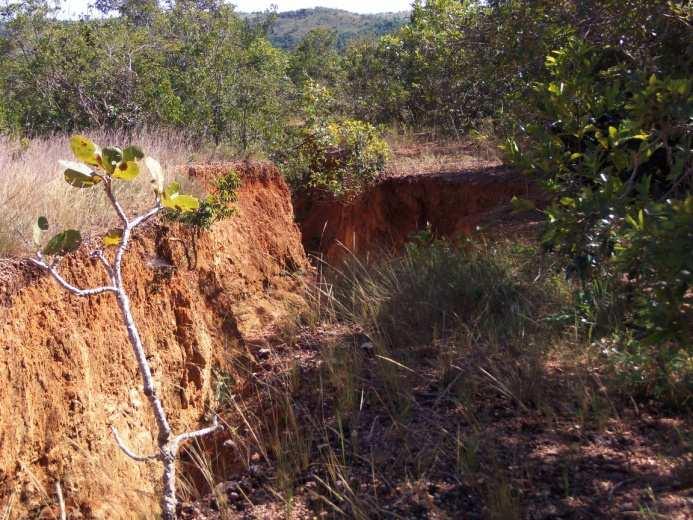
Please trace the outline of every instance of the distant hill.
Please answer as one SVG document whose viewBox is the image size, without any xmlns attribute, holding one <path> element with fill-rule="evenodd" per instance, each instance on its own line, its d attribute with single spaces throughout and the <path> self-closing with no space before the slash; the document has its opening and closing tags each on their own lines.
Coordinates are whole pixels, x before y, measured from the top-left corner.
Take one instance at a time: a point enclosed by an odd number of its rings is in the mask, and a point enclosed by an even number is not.
<svg viewBox="0 0 693 520">
<path fill-rule="evenodd" d="M 311 30 L 317 28 L 325 28 L 337 31 L 337 46 L 344 49 L 349 41 L 356 39 L 375 38 L 395 30 L 409 21 L 410 13 L 406 11 L 393 13 L 359 14 L 343 10 L 319 7 L 308 9 L 303 9 L 277 13 L 275 21 L 269 34 L 270 41 L 279 48 L 292 49 Z M 264 15 L 257 13 L 245 14 L 249 19 L 264 17 Z"/>
</svg>

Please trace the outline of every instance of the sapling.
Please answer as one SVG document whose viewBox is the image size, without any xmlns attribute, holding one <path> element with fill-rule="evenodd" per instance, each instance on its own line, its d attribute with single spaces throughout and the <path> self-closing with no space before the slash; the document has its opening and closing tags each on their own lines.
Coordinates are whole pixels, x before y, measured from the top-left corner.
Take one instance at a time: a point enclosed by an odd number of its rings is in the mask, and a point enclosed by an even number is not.
<svg viewBox="0 0 693 520">
<path fill-rule="evenodd" d="M 54 235 L 31 260 L 36 265 L 50 273 L 59 285 L 74 295 L 85 297 L 109 293 L 115 296 L 128 337 L 136 359 L 143 384 L 143 390 L 151 406 L 157 427 L 158 453 L 138 455 L 125 445 L 116 429 L 112 428 L 114 439 L 120 449 L 130 458 L 139 462 L 158 460 L 163 464 L 163 489 L 161 503 L 164 520 L 176 519 L 176 460 L 181 445 L 186 441 L 213 433 L 220 428 L 216 416 L 211 426 L 199 430 L 177 434 L 173 433 L 153 378 L 151 369 L 131 307 L 129 296 L 123 280 L 122 265 L 133 231 L 167 207 L 184 213 L 195 211 L 200 206 L 197 198 L 180 193 L 180 185 L 174 182 L 165 187 L 162 168 L 155 159 L 148 157 L 135 145 L 126 148 L 108 147 L 102 149 L 84 136 L 71 137 L 70 146 L 77 161 L 60 161 L 65 181 L 77 189 L 87 189 L 101 185 L 120 222 L 120 226 L 109 231 L 103 237 L 104 248 L 97 248 L 90 254 L 105 270 L 109 283 L 99 287 L 79 288 L 67 281 L 58 271 L 60 259 L 65 255 L 78 249 L 83 240 L 78 230 L 68 229 Z M 128 182 L 135 179 L 144 168 L 150 173 L 154 202 L 151 208 L 136 216 L 130 216 L 120 204 L 113 186 L 118 181 Z M 40 247 L 42 235 L 50 227 L 46 217 L 39 217 L 34 227 L 34 242 Z M 114 249 L 109 254 L 105 248 Z"/>
</svg>

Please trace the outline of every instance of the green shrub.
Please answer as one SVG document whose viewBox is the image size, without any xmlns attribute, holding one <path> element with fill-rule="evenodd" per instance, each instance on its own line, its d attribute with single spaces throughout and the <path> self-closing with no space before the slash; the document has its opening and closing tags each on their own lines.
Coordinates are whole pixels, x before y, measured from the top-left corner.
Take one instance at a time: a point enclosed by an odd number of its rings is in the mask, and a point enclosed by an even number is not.
<svg viewBox="0 0 693 520">
<path fill-rule="evenodd" d="M 693 81 L 682 70 L 657 68 L 634 59 L 618 47 L 596 47 L 575 38 L 566 47 L 551 53 L 545 62 L 551 79 L 535 86 L 535 97 L 529 102 L 536 116 L 507 147 L 513 161 L 542 180 L 554 197 L 547 211 L 548 221 L 542 238 L 544 246 L 565 258 L 567 274 L 576 280 L 583 295 L 580 313 L 593 306 L 589 313 L 596 320 L 589 325 L 590 334 L 611 335 L 623 367 L 643 366 L 641 362 L 623 363 L 623 356 L 636 352 L 639 359 L 648 351 L 649 363 L 647 387 L 656 388 L 663 381 L 679 380 L 688 376 L 671 372 L 688 369 L 693 351 L 693 308 L 691 298 L 693 283 L 693 134 L 690 121 L 693 114 Z M 594 287 L 608 288 L 607 295 L 591 292 Z"/>
<path fill-rule="evenodd" d="M 237 199 L 237 191 L 240 186 L 241 182 L 239 175 L 235 170 L 230 170 L 227 174 L 216 181 L 213 192 L 200 201 L 199 207 L 193 212 L 183 212 L 176 210 L 167 210 L 164 215 L 167 219 L 181 222 L 201 228 L 206 229 L 216 222 L 222 220 L 229 218 L 234 214 L 235 210 L 233 206 Z"/>
<path fill-rule="evenodd" d="M 368 122 L 334 116 L 335 101 L 329 89 L 309 80 L 304 86 L 302 107 L 306 121 L 294 131 L 293 141 L 299 143 L 281 159 L 283 169 L 290 183 L 297 189 L 309 188 L 327 191 L 339 197 L 356 195 L 375 180 L 376 175 L 383 170 L 390 151 L 379 130 Z"/>
</svg>

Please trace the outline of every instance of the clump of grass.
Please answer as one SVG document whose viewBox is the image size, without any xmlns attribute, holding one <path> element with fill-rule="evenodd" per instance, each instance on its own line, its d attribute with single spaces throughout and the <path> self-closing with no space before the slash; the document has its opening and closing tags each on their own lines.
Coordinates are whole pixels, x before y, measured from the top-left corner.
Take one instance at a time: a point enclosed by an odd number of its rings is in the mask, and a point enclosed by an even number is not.
<svg viewBox="0 0 693 520">
<path fill-rule="evenodd" d="M 484 343 L 517 348 L 517 340 L 540 328 L 539 316 L 544 308 L 559 297 L 552 272 L 531 265 L 537 257 L 534 248 L 504 243 L 458 244 L 432 239 L 426 233 L 414 238 L 402 255 L 370 264 L 355 259 L 334 275 L 334 296 L 337 301 L 338 318 L 358 324 L 367 335 L 391 350 L 405 351 L 414 347 L 434 344 L 460 335 L 471 336 Z"/>
<path fill-rule="evenodd" d="M 58 164 L 59 159 L 70 159 L 68 142 L 70 135 L 56 135 L 30 139 L 18 139 L 0 135 L 0 214 L 0 257 L 28 254 L 27 238 L 31 236 L 32 224 L 39 215 L 44 215 L 51 222 L 62 228 L 76 228 L 88 233 L 93 230 L 106 228 L 115 223 L 112 209 L 102 190 L 78 190 L 64 182 Z M 217 150 L 203 146 L 180 133 L 161 131 L 143 130 L 131 133 L 97 131 L 85 131 L 95 142 L 103 144 L 116 143 L 131 143 L 139 145 L 147 154 L 158 158 L 168 176 L 180 175 L 181 167 L 189 163 L 218 159 Z M 123 206 L 134 212 L 142 209 L 151 203 L 150 190 L 144 190 L 139 183 L 150 181 L 142 176 L 134 183 L 122 183 L 116 195 Z"/>
</svg>

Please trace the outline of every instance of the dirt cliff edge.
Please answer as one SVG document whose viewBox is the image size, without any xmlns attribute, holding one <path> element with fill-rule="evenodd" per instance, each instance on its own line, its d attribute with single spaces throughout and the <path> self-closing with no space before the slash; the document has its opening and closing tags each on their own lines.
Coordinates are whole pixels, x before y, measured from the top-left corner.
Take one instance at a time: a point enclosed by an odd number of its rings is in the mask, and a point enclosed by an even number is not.
<svg viewBox="0 0 693 520">
<path fill-rule="evenodd" d="M 133 449 L 147 453 L 153 451 L 155 429 L 113 295 L 79 298 L 65 292 L 49 277 L 24 262 L 6 260 L 0 262 L 0 410 L 0 511 L 9 511 L 9 518 L 37 517 L 55 512 L 53 482 L 60 480 L 73 518 L 136 518 L 156 508 L 155 485 L 160 478 L 157 464 L 136 464 L 118 450 L 109 433 L 109 426 L 116 426 Z M 292 305 L 301 305 L 297 276 L 309 269 L 294 220 L 289 191 L 277 169 L 268 163 L 238 163 L 190 168 L 190 175 L 208 181 L 234 167 L 242 177 L 235 216 L 201 232 L 162 220 L 137 233 L 126 256 L 124 270 L 135 313 L 166 406 L 177 431 L 198 425 L 213 402 L 212 373 L 215 367 L 223 368 L 247 335 L 278 318 Z M 103 284 L 104 276 L 85 248 L 62 262 L 61 271 L 68 280 L 85 287 Z"/>
</svg>

